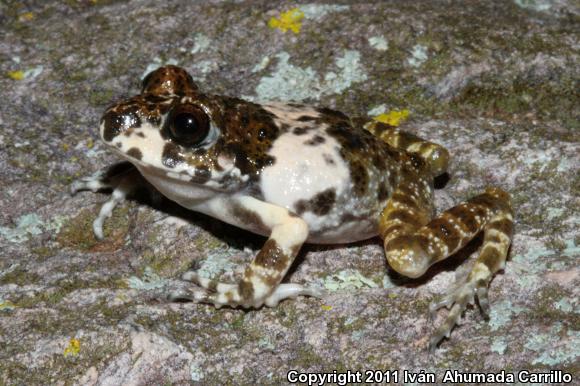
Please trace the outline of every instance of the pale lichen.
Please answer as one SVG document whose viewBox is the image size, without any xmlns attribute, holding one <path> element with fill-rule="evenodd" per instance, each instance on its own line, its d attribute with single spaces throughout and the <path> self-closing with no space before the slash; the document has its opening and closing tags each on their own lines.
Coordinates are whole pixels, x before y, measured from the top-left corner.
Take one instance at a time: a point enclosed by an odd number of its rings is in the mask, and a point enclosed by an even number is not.
<svg viewBox="0 0 580 386">
<path fill-rule="evenodd" d="M 358 51 L 347 50 L 335 60 L 336 72 L 332 70 L 326 73 L 322 79 L 311 67 L 302 68 L 289 63 L 290 55 L 286 52 L 280 52 L 275 56 L 278 60 L 274 71 L 271 75 L 263 77 L 256 88 L 257 97 L 245 96 L 246 99 L 262 101 L 274 100 L 289 101 L 300 101 L 308 99 L 319 99 L 325 95 L 339 94 L 351 87 L 352 84 L 365 81 L 367 76 L 360 63 L 361 57 Z"/>
<path fill-rule="evenodd" d="M 326 277 L 323 281 L 323 286 L 330 291 L 335 291 L 353 289 L 358 289 L 363 287 L 376 288 L 378 287 L 377 283 L 361 274 L 358 270 L 348 269 Z"/>
</svg>

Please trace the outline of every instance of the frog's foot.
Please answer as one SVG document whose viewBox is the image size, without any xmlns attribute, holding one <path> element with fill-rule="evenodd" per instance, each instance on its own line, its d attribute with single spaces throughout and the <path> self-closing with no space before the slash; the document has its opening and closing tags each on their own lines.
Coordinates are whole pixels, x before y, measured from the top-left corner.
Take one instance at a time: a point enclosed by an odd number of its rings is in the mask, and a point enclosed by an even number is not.
<svg viewBox="0 0 580 386">
<path fill-rule="evenodd" d="M 81 191 L 89 190 L 95 192 L 105 189 L 114 189 L 110 199 L 102 205 L 98 215 L 93 222 L 93 231 L 97 239 L 103 239 L 104 235 L 103 228 L 103 224 L 106 219 L 112 215 L 114 208 L 125 200 L 127 196 L 135 190 L 136 186 L 142 185 L 142 177 L 134 166 L 127 162 L 122 162 L 100 170 L 90 176 L 82 178 L 72 183 L 70 191 L 73 195 Z"/>
<path fill-rule="evenodd" d="M 498 188 L 488 188 L 484 193 L 441 213 L 438 217 L 426 222 L 425 209 L 416 198 L 417 194 L 401 195 L 401 191 L 397 190 L 382 213 L 381 224 L 387 258 L 391 267 L 401 274 L 414 278 L 422 275 L 431 265 L 452 255 L 463 247 L 481 231 L 485 234 L 480 254 L 464 284 L 460 285 L 457 290 L 439 302 L 431 306 L 432 312 L 443 306 L 451 307 L 448 317 L 442 326 L 437 329 L 430 342 L 430 349 L 433 350 L 442 338 L 449 335 L 453 327 L 458 323 L 462 313 L 469 303 L 473 303 L 475 296 L 479 297 L 479 303 L 484 314 L 489 313 L 489 302 L 487 296 L 487 288 L 494 274 L 504 267 L 513 231 L 513 217 L 509 195 Z"/>
<path fill-rule="evenodd" d="M 431 336 L 429 344 L 429 351 L 434 352 L 438 344 L 444 337 L 449 338 L 451 332 L 454 326 L 460 324 L 461 316 L 469 304 L 474 305 L 476 296 L 480 307 L 481 311 L 485 318 L 488 319 L 490 309 L 487 292 L 488 292 L 488 284 L 489 280 L 481 279 L 477 280 L 473 279 L 468 279 L 465 283 L 455 290 L 442 298 L 441 300 L 432 302 L 429 307 L 430 318 L 434 319 L 437 312 L 440 308 L 445 307 L 450 310 L 444 322 L 436 330 Z M 488 278 L 491 279 L 491 273 Z"/>
<path fill-rule="evenodd" d="M 269 307 L 276 307 L 283 299 L 294 299 L 299 296 L 308 296 L 321 298 L 326 294 L 322 289 L 314 287 L 308 287 L 298 284 L 279 284 L 269 295 L 257 297 L 248 292 L 248 285 L 243 281 L 239 284 L 233 284 L 220 282 L 203 277 L 194 271 L 189 271 L 182 275 L 183 280 L 190 281 L 198 285 L 207 290 L 202 292 L 194 292 L 190 294 L 176 293 L 170 294 L 168 298 L 170 301 L 181 300 L 188 300 L 196 302 L 213 304 L 217 307 L 226 306 L 235 307 L 240 306 L 246 308 L 259 308 L 265 305 Z"/>
</svg>

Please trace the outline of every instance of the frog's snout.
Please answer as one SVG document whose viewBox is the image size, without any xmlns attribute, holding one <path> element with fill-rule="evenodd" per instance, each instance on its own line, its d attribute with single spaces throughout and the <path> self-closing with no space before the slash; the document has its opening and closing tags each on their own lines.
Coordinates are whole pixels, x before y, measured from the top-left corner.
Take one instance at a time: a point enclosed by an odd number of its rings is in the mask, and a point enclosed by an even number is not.
<svg viewBox="0 0 580 386">
<path fill-rule="evenodd" d="M 135 106 L 129 106 L 128 108 L 120 110 L 116 107 L 108 108 L 101 119 L 100 128 L 100 135 L 103 140 L 110 143 L 115 137 L 123 133 L 129 129 L 141 126 L 141 118 L 138 112 L 138 108 Z"/>
</svg>

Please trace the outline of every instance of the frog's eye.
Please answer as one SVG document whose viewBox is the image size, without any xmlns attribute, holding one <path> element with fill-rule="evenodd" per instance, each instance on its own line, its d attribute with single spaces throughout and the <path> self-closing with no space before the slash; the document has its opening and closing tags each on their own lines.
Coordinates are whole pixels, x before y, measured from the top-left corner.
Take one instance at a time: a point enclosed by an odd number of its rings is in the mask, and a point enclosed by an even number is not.
<svg viewBox="0 0 580 386">
<path fill-rule="evenodd" d="M 199 107 L 191 105 L 179 105 L 173 109 L 168 118 L 167 125 L 171 138 L 179 144 L 186 146 L 194 146 L 200 144 L 207 137 L 210 128 L 209 119 L 206 113 Z"/>
</svg>

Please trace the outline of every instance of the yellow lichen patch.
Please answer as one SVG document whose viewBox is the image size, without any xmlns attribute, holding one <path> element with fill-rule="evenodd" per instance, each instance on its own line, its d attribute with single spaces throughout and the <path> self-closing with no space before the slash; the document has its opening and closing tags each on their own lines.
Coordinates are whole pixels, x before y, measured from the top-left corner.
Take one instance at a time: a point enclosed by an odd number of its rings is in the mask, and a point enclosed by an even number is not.
<svg viewBox="0 0 580 386">
<path fill-rule="evenodd" d="M 330 311 L 333 307 L 329 305 L 321 305 L 321 308 L 326 311 Z"/>
<path fill-rule="evenodd" d="M 87 147 L 88 149 L 92 149 L 94 145 L 94 142 L 92 138 L 89 138 L 87 142 Z"/>
<path fill-rule="evenodd" d="M 302 24 L 302 20 L 304 17 L 304 13 L 298 8 L 294 8 L 290 10 L 282 13 L 281 13 L 279 18 L 272 17 L 268 22 L 268 26 L 273 29 L 278 29 L 284 32 L 290 30 L 296 34 L 299 34 Z"/>
<path fill-rule="evenodd" d="M 35 15 L 31 12 L 27 12 L 20 15 L 19 16 L 19 20 L 22 21 L 30 21 L 34 19 L 35 17 Z"/>
<path fill-rule="evenodd" d="M 399 126 L 401 122 L 406 120 L 409 115 L 409 110 L 404 109 L 402 110 L 393 110 L 386 113 L 381 114 L 373 118 L 376 121 L 384 123 L 393 126 Z"/>
<path fill-rule="evenodd" d="M 20 70 L 15 70 L 17 71 L 10 71 L 7 73 L 8 77 L 14 80 L 20 80 L 24 79 L 25 76 L 24 72 Z"/>
<path fill-rule="evenodd" d="M 68 151 L 70 147 L 70 145 L 66 143 L 64 143 L 62 144 L 62 148 L 64 151 Z"/>
<path fill-rule="evenodd" d="M 63 354 L 64 356 L 71 355 L 78 355 L 80 351 L 80 340 L 75 338 L 71 338 L 68 345 L 65 349 Z"/>
</svg>

